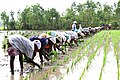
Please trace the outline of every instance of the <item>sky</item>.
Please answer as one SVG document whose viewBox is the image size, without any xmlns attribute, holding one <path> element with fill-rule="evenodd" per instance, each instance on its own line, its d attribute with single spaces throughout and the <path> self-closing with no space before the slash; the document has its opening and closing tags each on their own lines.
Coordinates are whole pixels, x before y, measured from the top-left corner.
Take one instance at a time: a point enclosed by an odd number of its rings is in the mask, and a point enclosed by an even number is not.
<svg viewBox="0 0 120 80">
<path fill-rule="evenodd" d="M 66 9 L 70 7 L 73 2 L 76 2 L 78 5 L 78 3 L 82 3 L 82 4 L 86 2 L 88 0 L 0 0 L 0 15 L 1 13 L 1 12 L 6 11 L 8 14 L 11 10 L 15 12 L 16 15 L 17 13 L 17 12 L 20 8 L 21 12 L 28 4 L 28 6 L 37 4 L 38 3 L 45 9 L 51 8 L 55 8 L 59 13 L 64 13 Z M 99 1 L 101 4 L 105 4 L 106 3 L 110 5 L 114 5 L 113 4 L 118 2 L 119 0 L 93 0 L 91 1 L 98 2 Z"/>
</svg>

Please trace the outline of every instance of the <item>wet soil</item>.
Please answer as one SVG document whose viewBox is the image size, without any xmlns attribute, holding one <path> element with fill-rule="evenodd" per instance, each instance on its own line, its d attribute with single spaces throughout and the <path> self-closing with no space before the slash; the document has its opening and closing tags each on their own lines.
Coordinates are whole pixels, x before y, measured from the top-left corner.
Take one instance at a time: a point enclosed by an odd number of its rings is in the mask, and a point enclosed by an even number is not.
<svg viewBox="0 0 120 80">
<path fill-rule="evenodd" d="M 56 61 L 46 62 L 44 64 L 44 68 L 40 71 L 36 73 L 36 74 L 31 76 L 30 80 L 58 80 L 53 78 L 56 77 L 60 77 L 58 76 L 62 75 L 62 73 L 59 68 L 65 68 L 66 70 L 66 65 L 68 64 L 71 59 L 72 61 L 72 57 L 70 58 L 69 59 L 66 63 L 64 60 L 64 59 L 66 56 L 70 56 L 73 52 L 73 51 L 78 49 L 80 47 L 75 47 L 73 48 L 69 48 L 67 53 L 66 51 L 66 54 L 60 54 L 58 55 L 58 59 Z M 57 64 L 58 65 L 57 68 L 55 68 L 54 72 L 53 69 L 55 67 L 56 67 Z M 45 74 L 47 74 L 46 77 L 45 79 Z"/>
<path fill-rule="evenodd" d="M 79 78 L 82 74 L 82 73 L 86 67 L 89 56 L 91 55 L 94 48 L 93 47 L 90 51 L 89 49 L 89 54 L 87 54 L 85 58 L 85 55 L 76 65 L 71 68 L 70 67 L 72 63 L 76 58 L 71 56 L 74 51 L 78 50 L 80 46 L 78 47 L 74 46 L 74 47 L 68 49 L 68 50 L 65 55 L 61 54 L 58 55 L 57 59 L 53 60 L 50 62 L 45 61 L 42 70 L 38 70 L 38 68 L 37 67 L 33 68 L 32 69 L 31 65 L 24 62 L 24 72 L 22 76 L 20 76 L 20 68 L 18 56 L 16 57 L 15 62 L 15 75 L 13 76 L 12 77 L 10 73 L 9 62 L 9 57 L 6 53 L 2 54 L 0 54 L 0 75 L 1 80 L 58 80 L 62 75 L 62 79 L 60 80 L 79 80 Z M 103 63 L 104 54 L 103 47 L 101 46 L 98 50 L 95 57 L 92 61 L 89 67 L 84 74 L 84 77 L 83 75 L 82 80 L 87 80 L 91 79 L 94 80 L 98 80 L 100 75 L 100 73 Z M 102 80 L 116 80 L 118 79 L 117 72 L 116 58 L 114 54 L 113 44 L 112 46 L 110 42 L 108 49 L 107 57 L 106 62 L 106 64 L 103 70 Z M 36 62 L 40 64 L 39 55 L 36 55 L 35 60 L 34 58 L 35 62 Z M 70 56 L 68 60 L 65 61 L 66 56 L 67 57 Z M 1 50 L 0 49 L 0 53 L 2 53 L 5 51 Z M 68 69 L 69 66 L 69 70 L 68 73 L 66 73 Z M 105 42 L 103 42 L 102 46 L 103 45 L 104 45 Z M 96 44 L 95 46 L 97 46 Z M 94 71 L 94 75 L 93 73 Z"/>
</svg>

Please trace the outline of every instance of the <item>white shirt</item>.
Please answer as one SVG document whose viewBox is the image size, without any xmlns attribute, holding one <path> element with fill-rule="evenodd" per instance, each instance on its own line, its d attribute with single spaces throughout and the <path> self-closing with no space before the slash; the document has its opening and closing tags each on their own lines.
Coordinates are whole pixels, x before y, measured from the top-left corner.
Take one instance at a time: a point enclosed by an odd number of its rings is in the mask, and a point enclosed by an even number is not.
<svg viewBox="0 0 120 80">
<path fill-rule="evenodd" d="M 76 24 L 74 22 L 72 25 L 72 29 L 73 31 L 76 30 Z"/>
</svg>

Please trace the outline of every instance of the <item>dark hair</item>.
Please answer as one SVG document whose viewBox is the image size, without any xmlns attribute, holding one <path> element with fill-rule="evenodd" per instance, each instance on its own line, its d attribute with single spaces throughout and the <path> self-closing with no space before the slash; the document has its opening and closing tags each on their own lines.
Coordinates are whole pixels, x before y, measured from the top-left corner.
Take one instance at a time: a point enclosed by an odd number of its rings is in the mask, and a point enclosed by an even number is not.
<svg viewBox="0 0 120 80">
<path fill-rule="evenodd" d="M 8 36 L 3 37 L 6 38 L 8 38 Z"/>
</svg>

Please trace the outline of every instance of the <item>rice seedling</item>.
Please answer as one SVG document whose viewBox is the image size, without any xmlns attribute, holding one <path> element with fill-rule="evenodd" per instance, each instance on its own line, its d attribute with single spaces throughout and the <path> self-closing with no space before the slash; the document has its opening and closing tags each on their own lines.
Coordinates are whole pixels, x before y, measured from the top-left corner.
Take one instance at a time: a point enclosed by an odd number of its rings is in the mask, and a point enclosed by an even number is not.
<svg viewBox="0 0 120 80">
<path fill-rule="evenodd" d="M 71 56 L 67 56 L 64 58 L 64 62 L 67 62 L 70 57 Z"/>
<path fill-rule="evenodd" d="M 119 48 L 118 43 L 119 45 L 119 41 L 120 37 L 119 39 L 120 33 L 120 32 L 116 31 L 117 32 L 113 32 L 111 36 L 112 36 L 112 40 L 114 45 L 113 44 L 114 48 L 114 52 L 116 57 L 117 64 L 117 68 L 118 72 L 117 71 L 118 75 L 118 80 L 119 80 L 119 74 L 120 76 L 119 67 L 119 55 L 118 54 Z"/>
<path fill-rule="evenodd" d="M 70 70 L 68 66 L 66 73 L 68 74 L 69 70 Z"/>
<path fill-rule="evenodd" d="M 71 65 L 67 67 L 66 73 L 68 74 L 71 70 L 84 56 L 88 56 L 88 61 L 83 71 L 82 70 L 82 74 L 81 74 L 79 79 L 82 80 L 83 78 L 83 77 L 89 68 L 90 68 L 92 61 L 96 55 L 96 53 L 100 47 L 104 45 L 104 54 L 103 65 L 101 67 L 101 71 L 99 76 L 99 80 L 102 80 L 102 75 L 104 68 L 106 64 L 106 61 L 108 49 L 110 41 L 111 40 L 111 41 L 114 45 L 114 51 L 116 58 L 118 70 L 118 80 L 119 80 L 120 73 L 119 70 L 120 67 L 118 66 L 120 66 L 119 61 L 119 44 L 118 46 L 120 39 L 120 31 L 109 31 L 111 32 L 105 31 L 103 32 L 102 30 L 101 32 L 96 34 L 92 37 L 91 37 L 82 43 L 82 45 L 81 47 L 79 43 L 79 45 L 80 47 L 76 50 L 71 53 L 73 54 L 69 54 L 65 57 L 64 58 L 63 62 L 59 61 L 61 62 L 56 62 L 58 63 L 54 65 L 51 69 L 50 73 L 55 72 L 59 66 L 65 64 L 63 63 L 69 62 L 69 61 L 72 57 L 72 63 Z M 48 76 L 48 72 L 47 74 L 45 71 L 44 78 L 41 79 L 45 79 L 44 80 L 48 78 L 49 74 Z M 58 58 L 52 58 L 52 61 L 54 61 L 58 60 Z M 60 80 L 63 79 L 64 76 L 62 75 L 60 78 Z M 36 34 L 36 32 L 31 33 L 34 34 Z M 28 38 L 31 35 L 27 35 Z M 112 41 L 111 39 L 109 38 L 112 38 Z M 56 54 L 55 54 L 56 56 L 58 55 Z M 93 52 L 90 52 L 91 51 Z"/>
<path fill-rule="evenodd" d="M 92 53 L 88 59 L 88 60 L 87 64 L 82 73 L 79 79 L 80 80 L 82 80 L 82 78 L 86 71 L 89 67 L 92 61 L 92 60 L 96 55 L 97 50 L 100 48 L 101 44 L 104 39 L 105 36 L 104 35 L 103 37 L 104 33 L 102 33 L 98 36 L 101 36 L 99 38 L 95 38 L 95 41 L 98 41 L 96 43 L 100 43 L 96 45 L 98 46 L 96 48 Z M 93 45 L 94 46 L 95 46 L 95 42 Z M 97 40 L 100 39 L 101 38 L 101 40 Z"/>
<path fill-rule="evenodd" d="M 106 36 L 104 40 L 104 54 L 103 63 L 100 73 L 99 80 L 102 80 L 102 73 L 106 63 L 107 54 L 108 42 L 108 38 L 109 36 L 107 31 L 106 33 L 105 37 Z"/>
</svg>

